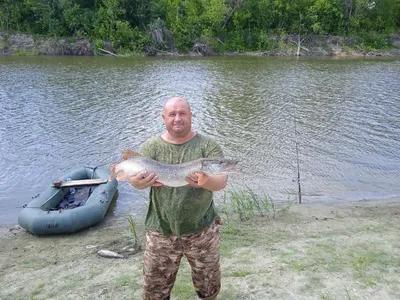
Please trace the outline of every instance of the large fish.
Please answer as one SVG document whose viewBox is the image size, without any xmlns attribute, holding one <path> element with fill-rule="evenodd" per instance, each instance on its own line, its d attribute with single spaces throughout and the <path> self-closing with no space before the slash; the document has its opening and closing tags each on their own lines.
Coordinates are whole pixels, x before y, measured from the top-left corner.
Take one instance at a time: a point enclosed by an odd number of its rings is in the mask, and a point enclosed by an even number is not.
<svg viewBox="0 0 400 300">
<path fill-rule="evenodd" d="M 238 171 L 236 167 L 238 161 L 229 159 L 225 159 L 203 158 L 180 164 L 167 164 L 144 157 L 137 153 L 131 152 L 130 158 L 112 166 L 110 180 L 116 177 L 118 181 L 127 180 L 129 177 L 134 176 L 143 171 L 150 173 L 154 173 L 159 178 L 156 180 L 166 186 L 177 187 L 188 185 L 188 183 L 185 179 L 191 173 L 200 173 L 198 181 L 199 185 L 204 184 L 207 179 L 205 175 L 209 176 L 226 174 L 230 173 L 234 173 Z"/>
</svg>

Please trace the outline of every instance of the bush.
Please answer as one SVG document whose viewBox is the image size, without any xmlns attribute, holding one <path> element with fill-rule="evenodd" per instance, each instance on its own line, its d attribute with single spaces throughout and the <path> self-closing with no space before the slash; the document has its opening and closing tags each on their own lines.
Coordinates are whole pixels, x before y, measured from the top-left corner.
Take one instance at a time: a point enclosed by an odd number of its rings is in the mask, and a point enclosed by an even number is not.
<svg viewBox="0 0 400 300">
<path fill-rule="evenodd" d="M 368 51 L 375 49 L 382 49 L 386 48 L 390 46 L 390 41 L 389 37 L 385 34 L 381 34 L 376 32 L 364 32 L 359 35 L 359 41 L 356 46 L 365 50 Z"/>
</svg>

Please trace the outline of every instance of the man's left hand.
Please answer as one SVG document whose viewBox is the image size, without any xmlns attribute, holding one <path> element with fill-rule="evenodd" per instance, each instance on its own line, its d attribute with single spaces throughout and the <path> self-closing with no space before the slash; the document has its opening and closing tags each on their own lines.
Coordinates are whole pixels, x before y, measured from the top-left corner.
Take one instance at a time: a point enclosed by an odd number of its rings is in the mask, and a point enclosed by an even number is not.
<svg viewBox="0 0 400 300">
<path fill-rule="evenodd" d="M 189 186 L 194 187 L 201 188 L 207 182 L 209 178 L 206 174 L 202 173 L 191 173 L 187 178 L 186 176 L 186 180 L 189 184 Z"/>
</svg>

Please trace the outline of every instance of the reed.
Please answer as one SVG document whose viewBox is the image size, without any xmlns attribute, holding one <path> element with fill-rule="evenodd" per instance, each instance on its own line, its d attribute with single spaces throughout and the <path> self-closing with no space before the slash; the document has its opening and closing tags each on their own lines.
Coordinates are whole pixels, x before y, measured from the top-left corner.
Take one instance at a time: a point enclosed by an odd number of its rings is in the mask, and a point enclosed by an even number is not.
<svg viewBox="0 0 400 300">
<path fill-rule="evenodd" d="M 248 220 L 254 216 L 259 215 L 263 217 L 271 218 L 275 218 L 277 213 L 289 212 L 288 211 L 292 203 L 288 201 L 289 205 L 284 205 L 277 210 L 277 207 L 273 199 L 267 194 L 260 195 L 256 194 L 253 190 L 246 186 L 246 189 L 237 191 L 233 191 L 229 192 L 229 198 L 233 213 L 239 216 L 240 220 L 244 221 Z M 222 211 L 228 216 L 228 211 L 226 208 Z"/>
<path fill-rule="evenodd" d="M 130 214 L 127 218 L 127 219 L 129 223 L 129 229 L 132 234 L 133 241 L 135 246 L 137 245 L 139 241 L 137 236 L 136 225 L 131 215 Z"/>
</svg>

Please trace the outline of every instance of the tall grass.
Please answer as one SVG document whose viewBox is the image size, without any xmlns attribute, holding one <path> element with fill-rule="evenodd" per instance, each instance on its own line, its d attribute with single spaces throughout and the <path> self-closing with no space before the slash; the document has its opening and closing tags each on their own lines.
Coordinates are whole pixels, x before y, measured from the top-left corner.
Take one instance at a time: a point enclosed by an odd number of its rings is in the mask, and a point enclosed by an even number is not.
<svg viewBox="0 0 400 300">
<path fill-rule="evenodd" d="M 129 223 L 130 227 L 129 226 L 130 232 L 132 233 L 133 243 L 134 241 L 134 246 L 136 246 L 137 245 L 139 241 L 137 236 L 136 225 L 132 217 L 132 216 L 129 215 L 129 217 L 127 217 L 127 219 Z"/>
<path fill-rule="evenodd" d="M 247 186 L 246 189 L 238 191 L 230 191 L 228 197 L 234 214 L 237 214 L 242 221 L 248 220 L 256 215 L 269 218 L 275 218 L 278 213 L 287 212 L 291 204 L 289 201 L 289 205 L 282 206 L 278 210 L 274 201 L 268 194 L 258 195 L 252 190 Z M 226 208 L 223 213 L 228 214 Z M 225 201 L 227 197 L 225 193 Z"/>
<path fill-rule="evenodd" d="M 238 214 L 241 220 L 244 221 L 248 220 L 256 214 L 260 214 L 262 216 L 266 216 L 274 218 L 276 214 L 274 201 L 267 195 L 259 196 L 253 191 L 248 187 L 244 190 L 238 191 L 234 191 L 230 192 L 230 199 L 232 207 L 234 213 Z"/>
</svg>

